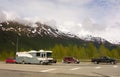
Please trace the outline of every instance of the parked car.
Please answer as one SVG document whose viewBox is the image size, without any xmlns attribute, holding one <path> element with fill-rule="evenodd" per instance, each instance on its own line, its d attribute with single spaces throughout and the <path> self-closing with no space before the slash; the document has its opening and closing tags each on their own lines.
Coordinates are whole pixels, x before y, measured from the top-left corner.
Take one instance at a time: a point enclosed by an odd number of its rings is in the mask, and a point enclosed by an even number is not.
<svg viewBox="0 0 120 77">
<path fill-rule="evenodd" d="M 96 64 L 103 63 L 107 63 L 116 64 L 116 59 L 111 58 L 106 56 L 102 56 L 98 58 L 92 58 L 91 61 L 92 62 Z"/>
<path fill-rule="evenodd" d="M 16 60 L 12 58 L 6 58 L 5 62 L 8 63 L 16 63 Z"/>
<path fill-rule="evenodd" d="M 53 58 L 52 63 L 57 63 L 57 61 L 58 60 L 54 59 Z"/>
<path fill-rule="evenodd" d="M 73 57 L 66 57 L 61 61 L 64 63 L 74 63 L 79 64 L 81 62 L 79 60 Z"/>
</svg>

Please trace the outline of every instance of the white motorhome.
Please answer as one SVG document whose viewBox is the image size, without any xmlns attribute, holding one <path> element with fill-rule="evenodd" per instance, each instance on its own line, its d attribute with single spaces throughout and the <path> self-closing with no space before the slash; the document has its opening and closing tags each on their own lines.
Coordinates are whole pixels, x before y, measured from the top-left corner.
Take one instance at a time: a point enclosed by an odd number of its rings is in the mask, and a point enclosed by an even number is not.
<svg viewBox="0 0 120 77">
<path fill-rule="evenodd" d="M 16 63 L 20 63 L 24 64 L 28 63 L 26 64 L 48 64 L 53 62 L 52 53 L 52 51 L 46 51 L 42 50 L 38 51 L 33 50 L 26 52 L 17 52 L 16 55 Z"/>
</svg>

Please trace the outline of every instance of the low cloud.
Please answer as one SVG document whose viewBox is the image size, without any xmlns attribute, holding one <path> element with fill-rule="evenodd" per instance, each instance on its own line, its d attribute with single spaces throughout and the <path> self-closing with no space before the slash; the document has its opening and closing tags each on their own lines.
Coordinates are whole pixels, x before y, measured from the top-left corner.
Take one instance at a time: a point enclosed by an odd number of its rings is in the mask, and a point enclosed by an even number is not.
<svg viewBox="0 0 120 77">
<path fill-rule="evenodd" d="M 90 34 L 94 36 L 98 36 L 102 37 L 106 39 L 113 40 L 119 40 L 120 38 L 119 34 L 120 24 L 120 0 L 10 0 L 12 1 L 5 0 L 1 0 L 2 4 L 0 5 L 0 9 L 1 9 L 6 12 L 0 12 L 0 21 L 4 21 L 4 20 L 12 18 L 14 20 L 19 21 L 22 23 L 27 23 L 39 21 L 50 25 L 55 25 L 52 27 L 56 27 L 58 28 L 62 31 L 69 32 L 82 35 Z M 9 6 L 11 7 L 8 7 Z"/>
<path fill-rule="evenodd" d="M 107 26 L 97 23 L 95 20 L 91 19 L 87 18 L 89 19 L 85 19 L 82 24 L 82 28 L 85 30 L 92 32 L 103 31 L 107 28 Z"/>
<path fill-rule="evenodd" d="M 21 18 L 18 14 L 17 16 L 17 13 L 13 12 L 1 11 L 0 12 L 0 24 L 2 22 L 11 21 L 15 21 L 21 23 L 21 24 L 30 25 L 32 26 L 34 23 L 25 19 Z"/>
<path fill-rule="evenodd" d="M 0 23 L 6 21 L 6 17 L 7 17 L 1 10 L 0 12 Z"/>
</svg>

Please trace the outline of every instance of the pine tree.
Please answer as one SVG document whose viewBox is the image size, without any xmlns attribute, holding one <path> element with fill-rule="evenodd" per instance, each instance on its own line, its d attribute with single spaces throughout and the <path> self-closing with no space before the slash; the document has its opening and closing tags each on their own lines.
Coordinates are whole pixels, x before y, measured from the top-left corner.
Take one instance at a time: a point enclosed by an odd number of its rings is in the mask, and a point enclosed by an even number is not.
<svg viewBox="0 0 120 77">
<path fill-rule="evenodd" d="M 97 52 L 97 50 L 93 43 L 89 43 L 87 48 L 86 49 L 86 53 L 89 59 L 90 58 L 95 57 Z"/>
<path fill-rule="evenodd" d="M 86 55 L 85 48 L 83 47 L 79 47 L 79 58 L 82 59 L 86 59 L 87 57 L 87 53 Z"/>
<path fill-rule="evenodd" d="M 112 49 L 111 53 L 111 57 L 115 58 L 119 58 L 119 53 L 118 55 L 117 49 Z"/>
<path fill-rule="evenodd" d="M 110 51 L 108 50 L 109 49 L 104 46 L 104 45 L 100 45 L 99 52 L 99 56 L 110 56 Z"/>
</svg>

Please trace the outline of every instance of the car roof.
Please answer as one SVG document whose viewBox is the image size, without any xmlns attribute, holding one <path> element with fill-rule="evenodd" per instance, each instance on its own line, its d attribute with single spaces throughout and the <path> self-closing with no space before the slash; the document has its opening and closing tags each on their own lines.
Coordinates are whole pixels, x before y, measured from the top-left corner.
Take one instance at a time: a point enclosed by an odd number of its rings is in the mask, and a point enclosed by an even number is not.
<svg viewBox="0 0 120 77">
<path fill-rule="evenodd" d="M 74 58 L 72 57 L 64 57 L 67 58 Z"/>
</svg>

